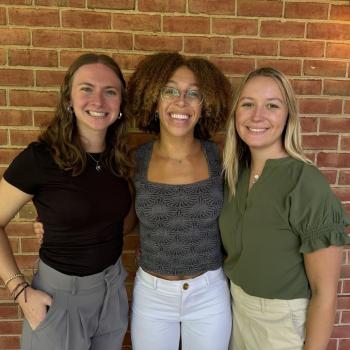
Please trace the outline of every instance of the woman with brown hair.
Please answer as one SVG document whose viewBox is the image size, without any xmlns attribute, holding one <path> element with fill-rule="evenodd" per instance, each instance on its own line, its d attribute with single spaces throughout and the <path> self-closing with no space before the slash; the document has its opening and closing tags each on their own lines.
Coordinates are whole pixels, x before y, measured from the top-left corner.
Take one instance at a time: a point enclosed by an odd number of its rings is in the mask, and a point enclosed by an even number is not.
<svg viewBox="0 0 350 350">
<path fill-rule="evenodd" d="M 21 349 L 44 350 L 88 350 L 121 349 L 128 320 L 128 305 L 124 281 L 126 274 L 120 259 L 122 249 L 124 220 L 130 209 L 132 200 L 128 185 L 132 164 L 129 159 L 126 145 L 128 121 L 123 113 L 125 88 L 125 82 L 119 66 L 109 57 L 104 55 L 86 54 L 76 59 L 66 73 L 58 106 L 54 118 L 37 142 L 32 143 L 16 158 L 5 172 L 0 184 L 0 274 L 13 297 L 20 305 L 25 317 Z M 39 267 L 31 285 L 26 282 L 15 261 L 5 230 L 6 225 L 25 203 L 32 200 L 45 228 L 45 233 L 39 254 Z"/>
<path fill-rule="evenodd" d="M 131 321 L 132 344 L 134 350 L 177 350 L 181 339 L 182 350 L 227 350 L 231 328 L 230 300 L 227 282 L 222 270 L 223 256 L 218 225 L 218 218 L 223 202 L 223 186 L 218 146 L 207 140 L 223 127 L 228 114 L 230 102 L 230 83 L 218 69 L 207 60 L 199 58 L 187 58 L 177 53 L 159 53 L 146 58 L 140 63 L 128 84 L 128 94 L 127 114 L 133 117 L 140 129 L 157 135 L 155 140 L 139 147 L 136 153 L 137 170 L 134 179 L 136 193 L 135 206 L 140 225 L 141 254 L 134 287 Z"/>
</svg>

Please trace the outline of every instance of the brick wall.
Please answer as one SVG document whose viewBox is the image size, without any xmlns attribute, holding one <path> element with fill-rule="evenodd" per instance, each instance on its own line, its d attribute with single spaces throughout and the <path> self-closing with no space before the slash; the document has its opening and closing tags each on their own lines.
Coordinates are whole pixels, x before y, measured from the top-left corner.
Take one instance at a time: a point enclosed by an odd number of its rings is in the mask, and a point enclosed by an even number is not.
<svg viewBox="0 0 350 350">
<path fill-rule="evenodd" d="M 208 58 L 219 66 L 236 86 L 243 74 L 257 67 L 268 65 L 280 69 L 290 77 L 297 94 L 303 129 L 303 142 L 310 156 L 323 171 L 339 197 L 350 211 L 350 1 L 250 0 L 0 0 L 0 176 L 16 154 L 34 138 L 51 118 L 64 72 L 73 59 L 82 53 L 93 51 L 107 53 L 119 62 L 127 77 L 131 74 L 139 60 L 151 53 L 164 50 L 175 50 L 188 55 L 200 55 Z M 26 205 L 10 225 L 8 233 L 20 267 L 28 276 L 36 259 L 38 243 L 33 235 L 30 222 L 36 214 L 31 205 Z M 350 350 L 350 250 L 345 250 L 339 292 L 337 318 L 329 350 Z M 0 288 L 0 349 L 18 349 L 21 320 L 20 309 L 10 301 L 9 294 L 4 288 Z M 132 287 L 132 280 L 135 270 L 133 250 L 137 244 L 137 237 L 131 236 L 126 239 L 124 262 L 131 273 L 128 282 L 129 293 Z M 144 139 L 143 135 L 133 133 L 131 141 L 134 145 Z M 129 349 L 130 339 L 125 341 L 125 349 Z"/>
</svg>

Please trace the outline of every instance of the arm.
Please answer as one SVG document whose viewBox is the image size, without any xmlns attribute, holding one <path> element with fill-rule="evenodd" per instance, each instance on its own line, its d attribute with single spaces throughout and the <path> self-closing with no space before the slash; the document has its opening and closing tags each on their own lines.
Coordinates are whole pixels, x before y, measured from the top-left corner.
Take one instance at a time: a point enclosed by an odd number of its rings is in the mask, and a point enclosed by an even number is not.
<svg viewBox="0 0 350 350">
<path fill-rule="evenodd" d="M 0 277 L 5 281 L 9 279 L 12 276 L 20 272 L 17 265 L 9 243 L 5 228 L 8 223 L 16 214 L 24 204 L 31 200 L 32 196 L 21 191 L 7 182 L 3 178 L 0 182 Z M 46 306 L 51 304 L 51 297 L 45 293 L 28 287 L 26 291 L 27 295 L 27 302 L 25 302 L 24 293 L 20 294 L 17 300 L 21 307 L 26 318 L 33 329 L 37 327 L 44 318 L 46 314 Z M 15 289 L 18 284 L 24 281 L 24 280 L 21 276 L 10 281 L 7 286 L 11 292 Z"/>
<path fill-rule="evenodd" d="M 306 328 L 306 336 L 304 350 L 326 350 L 332 331 L 335 316 L 338 280 L 340 275 L 341 263 L 343 247 L 330 246 L 330 247 L 321 249 L 314 252 L 305 254 L 304 259 L 305 267 L 312 293 L 307 313 Z"/>
</svg>

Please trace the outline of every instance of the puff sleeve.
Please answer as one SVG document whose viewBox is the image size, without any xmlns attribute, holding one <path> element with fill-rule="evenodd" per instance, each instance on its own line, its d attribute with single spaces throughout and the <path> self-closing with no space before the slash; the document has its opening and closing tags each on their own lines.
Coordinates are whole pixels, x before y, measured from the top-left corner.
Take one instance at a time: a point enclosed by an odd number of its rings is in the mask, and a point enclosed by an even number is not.
<svg viewBox="0 0 350 350">
<path fill-rule="evenodd" d="M 300 237 L 301 244 L 299 251 L 302 253 L 308 253 L 331 246 L 340 246 L 350 244 L 350 238 L 346 232 L 346 226 L 350 224 L 350 220 L 341 204 L 339 200 L 332 191 L 326 179 L 320 171 L 315 167 L 306 163 L 303 167 L 296 185 L 289 197 L 290 205 L 290 209 L 289 220 L 294 233 Z"/>
</svg>

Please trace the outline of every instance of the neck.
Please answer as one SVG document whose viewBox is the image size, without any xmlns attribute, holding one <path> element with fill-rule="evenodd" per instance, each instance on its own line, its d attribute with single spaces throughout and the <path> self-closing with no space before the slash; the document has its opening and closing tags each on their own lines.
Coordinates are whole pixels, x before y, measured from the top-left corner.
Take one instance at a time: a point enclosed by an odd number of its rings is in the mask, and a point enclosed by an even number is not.
<svg viewBox="0 0 350 350">
<path fill-rule="evenodd" d="M 258 175 L 260 176 L 265 164 L 268 159 L 277 159 L 285 157 L 288 155 L 285 150 L 281 147 L 281 148 L 272 152 L 264 150 L 258 150 L 250 149 L 251 155 L 251 162 L 250 169 L 251 167 L 251 172 L 253 175 Z"/>
<path fill-rule="evenodd" d="M 199 145 L 199 141 L 193 137 L 189 138 L 184 138 L 186 139 L 176 137 L 172 138 L 166 137 L 160 137 L 157 143 L 158 150 L 159 154 L 165 157 L 172 159 L 181 160 L 196 152 Z"/>
<path fill-rule="evenodd" d="M 89 135 L 89 137 L 88 137 L 84 135 L 80 135 L 80 140 L 81 138 L 82 145 L 85 151 L 91 153 L 100 153 L 104 151 L 105 147 L 105 132 L 103 135 L 99 133 L 95 133 L 97 134 Z"/>
</svg>

